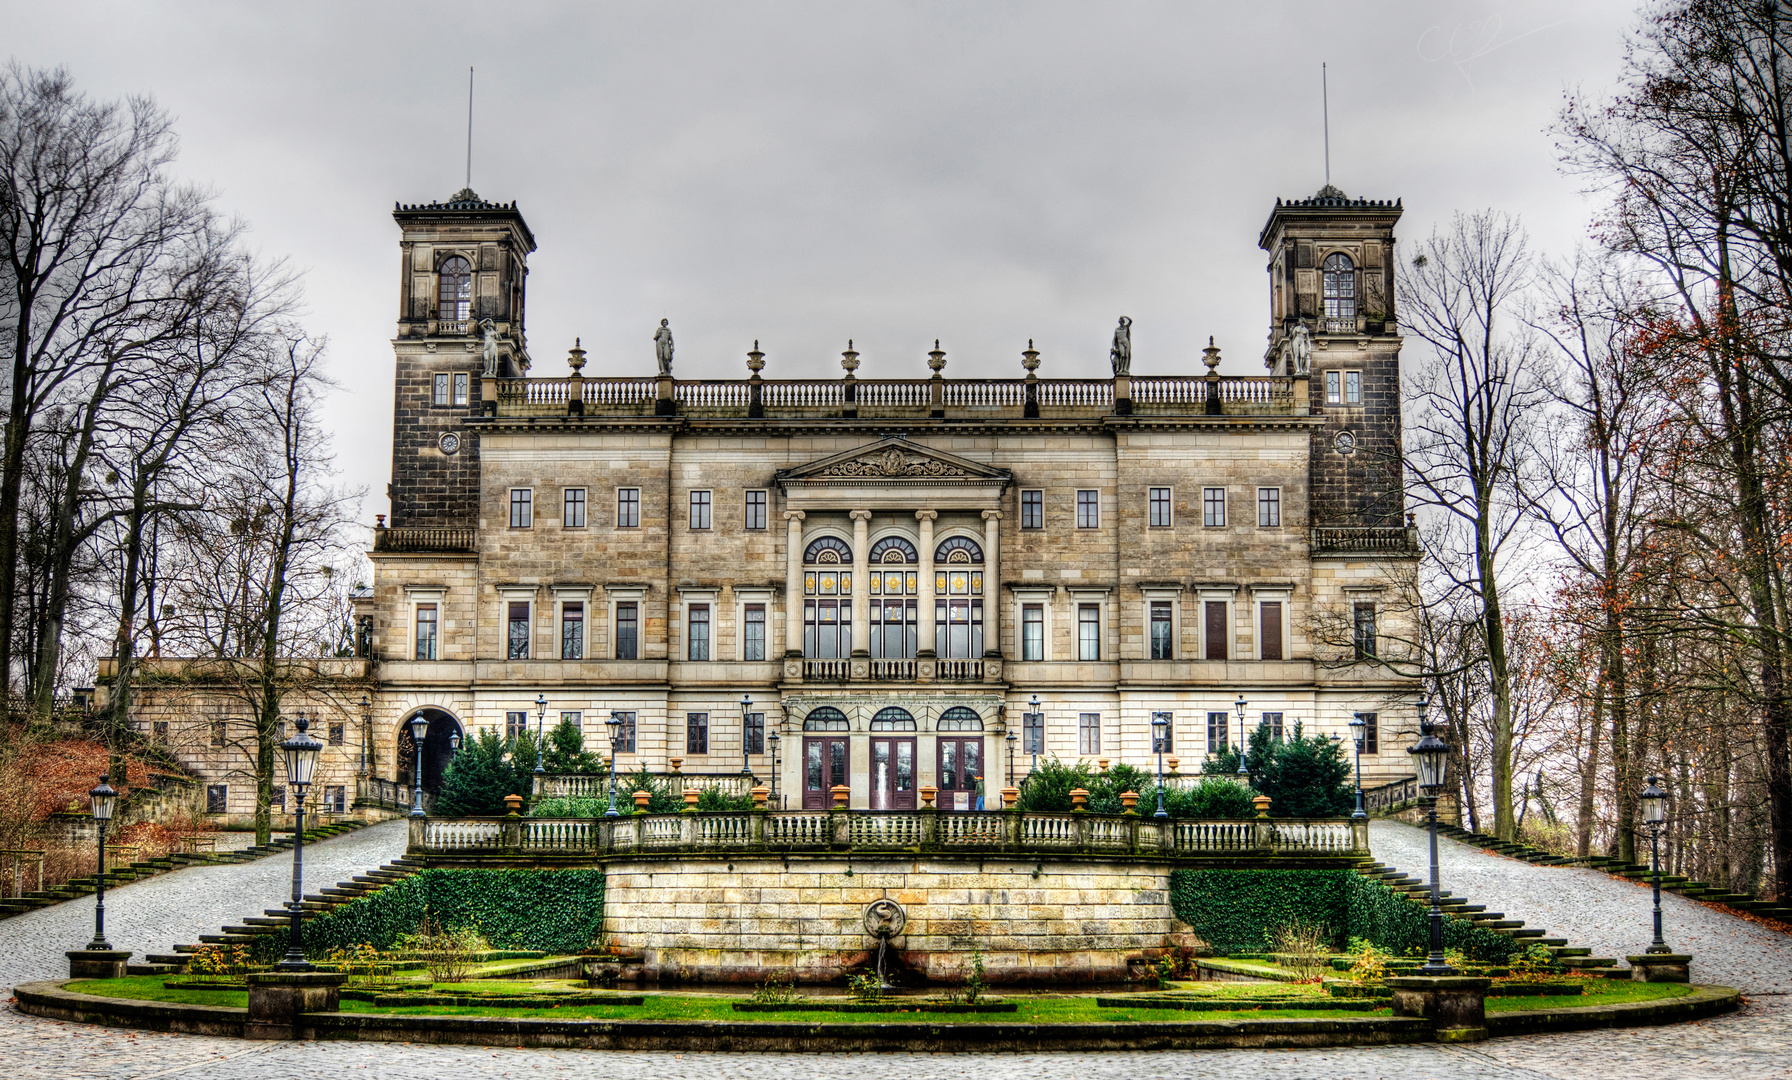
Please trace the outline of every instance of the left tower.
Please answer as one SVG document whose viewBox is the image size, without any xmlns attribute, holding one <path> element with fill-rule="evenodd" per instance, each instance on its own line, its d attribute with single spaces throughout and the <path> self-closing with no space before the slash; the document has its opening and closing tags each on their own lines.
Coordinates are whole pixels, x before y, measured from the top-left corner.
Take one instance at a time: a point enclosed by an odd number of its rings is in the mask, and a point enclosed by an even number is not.
<svg viewBox="0 0 1792 1080">
<path fill-rule="evenodd" d="M 395 360 L 395 407 L 392 473 L 388 491 L 392 527 L 472 527 L 476 525 L 479 491 L 479 445 L 467 421 L 496 403 L 493 379 L 522 377 L 530 367 L 524 330 L 527 260 L 536 241 L 515 204 L 485 202 L 469 187 L 445 202 L 395 207 L 394 218 L 401 230 L 401 266 Z"/>
</svg>

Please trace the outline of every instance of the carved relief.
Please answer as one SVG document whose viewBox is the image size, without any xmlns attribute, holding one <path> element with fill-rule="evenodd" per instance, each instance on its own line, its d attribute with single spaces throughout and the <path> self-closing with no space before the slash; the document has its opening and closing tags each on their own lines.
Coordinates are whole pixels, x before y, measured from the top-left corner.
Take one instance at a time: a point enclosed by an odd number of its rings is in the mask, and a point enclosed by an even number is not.
<svg viewBox="0 0 1792 1080">
<path fill-rule="evenodd" d="M 870 478 L 927 477 L 964 477 L 970 475 L 958 467 L 930 458 L 908 455 L 899 449 L 891 448 L 883 452 L 837 464 L 825 471 L 824 476 Z"/>
</svg>

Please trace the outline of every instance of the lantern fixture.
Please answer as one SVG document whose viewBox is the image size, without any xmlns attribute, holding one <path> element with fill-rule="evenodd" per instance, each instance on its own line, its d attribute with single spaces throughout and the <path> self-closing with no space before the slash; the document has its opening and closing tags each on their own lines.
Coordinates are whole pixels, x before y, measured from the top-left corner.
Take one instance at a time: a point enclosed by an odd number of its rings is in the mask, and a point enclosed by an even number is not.
<svg viewBox="0 0 1792 1080">
<path fill-rule="evenodd" d="M 423 747 L 430 721 L 420 712 L 408 722 L 414 745 L 413 807 L 409 815 L 412 818 L 423 818 L 427 816 L 422 804 L 422 798 Z"/>
<path fill-rule="evenodd" d="M 287 780 L 289 785 L 300 790 L 301 801 L 303 790 L 311 784 L 318 759 L 323 748 L 323 743 L 307 734 L 309 719 L 301 711 L 296 720 L 297 734 L 281 743 L 281 749 L 284 756 Z"/>
<path fill-rule="evenodd" d="M 109 784 L 107 776 L 102 776 L 98 785 L 89 792 L 92 804 L 92 817 L 99 822 L 108 822 L 112 819 L 118 794 Z"/>
<path fill-rule="evenodd" d="M 1652 829 L 1659 829 L 1665 823 L 1667 794 L 1659 785 L 1661 778 L 1657 776 L 1649 776 L 1639 798 L 1644 823 Z"/>
</svg>

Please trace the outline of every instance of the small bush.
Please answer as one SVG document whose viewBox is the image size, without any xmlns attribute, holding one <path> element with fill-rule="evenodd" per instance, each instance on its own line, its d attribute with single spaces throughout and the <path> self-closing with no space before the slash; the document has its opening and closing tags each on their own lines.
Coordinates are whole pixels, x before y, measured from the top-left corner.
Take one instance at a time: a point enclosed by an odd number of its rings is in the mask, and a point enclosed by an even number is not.
<svg viewBox="0 0 1792 1080">
<path fill-rule="evenodd" d="M 787 974 L 783 976 L 772 975 L 764 982 L 757 985 L 750 995 L 749 1001 L 760 1004 L 789 1004 L 803 1000 L 803 995 L 796 991 L 793 975 Z"/>
<path fill-rule="evenodd" d="M 414 933 L 401 936 L 397 944 L 400 951 L 415 954 L 423 960 L 433 982 L 455 983 L 465 981 L 472 966 L 474 955 L 490 950 L 490 946 L 475 924 L 448 928 L 426 914 Z"/>
<path fill-rule="evenodd" d="M 875 1002 L 881 999 L 884 990 L 876 974 L 861 974 L 849 977 L 848 986 L 850 995 L 858 1002 Z"/>
<path fill-rule="evenodd" d="M 729 795 L 715 786 L 702 789 L 695 807 L 700 811 L 718 811 L 735 812 L 750 811 L 753 806 L 751 794 Z"/>
<path fill-rule="evenodd" d="M 964 980 L 962 987 L 965 1001 L 968 1005 L 975 1005 L 986 992 L 987 987 L 984 957 L 980 950 L 974 950 L 969 963 L 969 971 Z"/>
<path fill-rule="evenodd" d="M 252 967 L 250 948 L 239 945 L 227 949 L 220 946 L 203 946 L 196 950 L 188 964 L 188 973 L 211 976 L 237 976 L 247 973 Z M 275 938 L 280 935 L 267 935 Z"/>
<path fill-rule="evenodd" d="M 1297 919 L 1274 927 L 1268 936 L 1270 946 L 1282 964 L 1294 970 L 1301 982 L 1318 982 L 1325 965 L 1325 954 L 1331 935 L 1329 928 L 1322 924 Z"/>
</svg>

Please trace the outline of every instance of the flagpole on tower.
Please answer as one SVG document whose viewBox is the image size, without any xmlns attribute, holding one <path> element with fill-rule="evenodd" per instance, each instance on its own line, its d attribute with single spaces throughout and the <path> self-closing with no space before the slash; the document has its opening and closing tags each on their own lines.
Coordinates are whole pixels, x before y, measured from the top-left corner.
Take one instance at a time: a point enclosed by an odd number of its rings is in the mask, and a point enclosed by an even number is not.
<svg viewBox="0 0 1792 1080">
<path fill-rule="evenodd" d="M 1324 161 L 1325 181 L 1326 185 L 1330 186 L 1329 155 L 1329 93 L 1328 88 L 1327 65 L 1322 61 L 1322 109 L 1324 140 Z"/>
<path fill-rule="evenodd" d="M 473 107 L 473 87 L 474 69 L 470 64 L 469 69 L 469 89 L 467 135 L 466 187 L 470 189 Z"/>
</svg>

